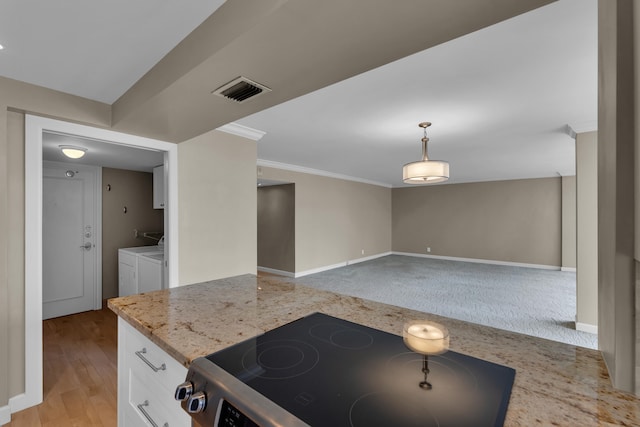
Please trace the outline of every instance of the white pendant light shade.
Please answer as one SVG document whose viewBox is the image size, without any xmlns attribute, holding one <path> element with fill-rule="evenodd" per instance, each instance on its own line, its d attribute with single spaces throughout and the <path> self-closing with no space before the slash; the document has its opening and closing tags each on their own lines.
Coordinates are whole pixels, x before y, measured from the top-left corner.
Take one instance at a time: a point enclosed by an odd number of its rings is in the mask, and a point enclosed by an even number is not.
<svg viewBox="0 0 640 427">
<path fill-rule="evenodd" d="M 427 143 L 429 140 L 426 135 L 426 128 L 430 126 L 431 122 L 423 122 L 418 125 L 424 130 L 424 135 L 422 139 L 422 147 L 423 151 L 422 160 L 405 164 L 403 167 L 403 182 L 409 184 L 432 184 L 446 181 L 449 177 L 449 163 L 444 161 L 434 160 L 429 160 L 427 152 Z"/>
<path fill-rule="evenodd" d="M 78 159 L 83 157 L 87 151 L 87 149 L 85 148 L 73 146 L 65 145 L 60 145 L 59 147 L 64 155 L 69 158 L 74 159 Z"/>
<path fill-rule="evenodd" d="M 404 165 L 403 170 L 403 182 L 411 184 L 427 184 L 443 182 L 449 179 L 449 163 L 442 161 L 429 160 L 425 161 L 418 161 L 410 163 Z"/>
</svg>

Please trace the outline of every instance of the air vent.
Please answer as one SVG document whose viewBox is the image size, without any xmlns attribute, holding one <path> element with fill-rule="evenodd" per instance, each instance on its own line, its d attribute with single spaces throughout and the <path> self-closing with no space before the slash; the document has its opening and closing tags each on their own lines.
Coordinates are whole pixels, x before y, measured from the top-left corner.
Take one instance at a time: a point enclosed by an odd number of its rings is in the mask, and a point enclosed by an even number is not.
<svg viewBox="0 0 640 427">
<path fill-rule="evenodd" d="M 239 102 L 243 102 L 260 94 L 269 92 L 272 90 L 265 86 L 250 80 L 244 77 L 240 76 L 215 90 L 211 93 Z"/>
</svg>

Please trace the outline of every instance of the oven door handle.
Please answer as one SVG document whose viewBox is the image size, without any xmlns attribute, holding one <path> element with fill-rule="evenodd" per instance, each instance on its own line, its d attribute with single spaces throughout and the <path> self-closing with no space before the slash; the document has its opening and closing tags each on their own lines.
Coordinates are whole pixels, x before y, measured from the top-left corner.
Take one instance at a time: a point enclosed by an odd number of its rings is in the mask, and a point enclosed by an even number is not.
<svg viewBox="0 0 640 427">
<path fill-rule="evenodd" d="M 141 348 L 143 349 L 134 353 L 144 362 L 155 372 L 157 372 L 161 370 L 166 370 L 166 366 L 164 362 L 160 367 L 156 367 L 152 362 L 147 359 L 144 355 L 147 351 L 146 348 Z"/>
<path fill-rule="evenodd" d="M 148 400 L 146 400 L 142 403 L 137 405 L 137 407 L 147 420 L 153 427 L 159 427 L 158 425 L 153 419 L 150 415 L 145 409 L 145 407 L 149 406 L 149 404 Z M 162 427 L 169 427 L 169 423 L 165 422 Z"/>
</svg>

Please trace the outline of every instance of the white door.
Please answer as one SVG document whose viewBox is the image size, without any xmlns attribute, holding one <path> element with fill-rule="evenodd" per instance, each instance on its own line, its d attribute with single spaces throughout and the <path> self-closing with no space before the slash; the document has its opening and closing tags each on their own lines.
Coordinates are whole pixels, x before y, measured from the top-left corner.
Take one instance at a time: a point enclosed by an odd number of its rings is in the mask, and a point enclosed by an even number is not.
<svg viewBox="0 0 640 427">
<path fill-rule="evenodd" d="M 57 317 L 90 310 L 96 308 L 97 268 L 97 260 L 95 247 L 97 199 L 96 185 L 99 167 L 72 164 L 44 162 L 43 171 L 43 275 L 42 279 L 43 319 Z"/>
</svg>

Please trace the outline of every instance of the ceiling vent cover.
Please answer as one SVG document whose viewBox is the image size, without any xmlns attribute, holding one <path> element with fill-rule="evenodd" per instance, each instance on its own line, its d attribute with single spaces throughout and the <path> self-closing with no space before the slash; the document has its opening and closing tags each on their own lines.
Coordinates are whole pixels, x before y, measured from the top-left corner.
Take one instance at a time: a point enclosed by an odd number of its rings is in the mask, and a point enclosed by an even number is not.
<svg viewBox="0 0 640 427">
<path fill-rule="evenodd" d="M 239 102 L 243 102 L 260 94 L 269 92 L 272 90 L 267 87 L 244 77 L 240 76 L 215 90 L 213 94 L 220 96 Z"/>
</svg>

